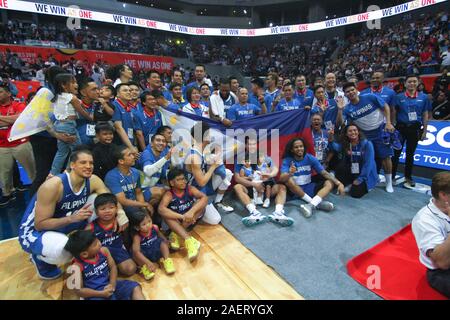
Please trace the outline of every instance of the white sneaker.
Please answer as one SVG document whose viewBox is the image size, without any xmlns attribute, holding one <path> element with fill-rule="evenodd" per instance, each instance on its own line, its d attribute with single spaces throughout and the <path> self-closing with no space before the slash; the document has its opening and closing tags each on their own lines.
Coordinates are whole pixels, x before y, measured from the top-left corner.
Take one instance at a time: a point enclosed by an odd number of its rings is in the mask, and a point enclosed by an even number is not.
<svg viewBox="0 0 450 320">
<path fill-rule="evenodd" d="M 292 218 L 288 217 L 284 214 L 284 210 L 280 212 L 274 212 L 273 214 L 269 215 L 268 216 L 269 221 L 276 223 L 284 227 L 291 226 L 294 222 L 294 220 Z"/>
<path fill-rule="evenodd" d="M 317 207 L 317 209 L 328 212 L 332 212 L 330 211 L 334 210 L 334 206 L 331 202 L 323 200 Z"/>
<path fill-rule="evenodd" d="M 233 212 L 234 210 L 234 208 L 223 202 L 219 202 L 214 204 L 215 205 L 217 209 L 221 209 L 226 212 Z"/>
<path fill-rule="evenodd" d="M 255 200 L 255 205 L 263 205 L 263 201 L 261 197 L 257 197 Z"/>
<path fill-rule="evenodd" d="M 309 202 L 308 204 L 304 204 L 300 205 L 300 211 L 306 219 L 312 216 L 316 208 L 311 204 Z"/>
<path fill-rule="evenodd" d="M 270 205 L 270 199 L 268 198 L 267 197 L 264 201 L 262 206 L 264 207 L 262 208 L 268 208 Z"/>
<path fill-rule="evenodd" d="M 249 227 L 266 222 L 267 221 L 267 217 L 258 211 L 256 209 L 251 215 L 246 217 L 242 218 L 242 222 L 245 226 Z"/>
</svg>

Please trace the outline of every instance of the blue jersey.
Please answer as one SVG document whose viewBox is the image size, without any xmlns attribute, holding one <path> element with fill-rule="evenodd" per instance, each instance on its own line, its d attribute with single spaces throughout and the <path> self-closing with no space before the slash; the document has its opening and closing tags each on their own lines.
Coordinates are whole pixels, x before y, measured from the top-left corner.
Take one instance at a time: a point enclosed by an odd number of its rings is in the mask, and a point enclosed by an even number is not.
<svg viewBox="0 0 450 320">
<path fill-rule="evenodd" d="M 134 144 L 135 140 L 134 134 L 135 132 L 135 126 L 134 117 L 130 107 L 123 104 L 120 100 L 116 99 L 113 103 L 114 107 L 114 113 L 112 118 L 112 122 L 121 121 L 123 129 L 124 129 L 131 143 Z"/>
<path fill-rule="evenodd" d="M 153 114 L 145 110 L 139 111 L 137 108 L 132 111 L 134 117 L 135 123 L 135 129 L 141 131 L 142 131 L 144 138 L 146 146 L 150 144 L 151 138 L 163 124 L 162 121 L 162 113 L 158 110 L 154 110 Z"/>
<path fill-rule="evenodd" d="M 326 102 L 326 107 L 324 112 L 321 107 L 317 104 L 313 106 L 311 110 L 311 114 L 315 114 L 318 113 L 322 115 L 323 121 L 323 127 L 327 129 L 328 130 L 334 129 L 336 126 L 337 115 L 338 113 L 338 108 L 337 103 L 335 99 L 327 99 Z"/>
<path fill-rule="evenodd" d="M 194 205 L 196 200 L 194 196 L 191 194 L 190 187 L 188 184 L 186 188 L 181 195 L 178 195 L 171 189 L 172 200 L 170 202 L 168 206 L 168 208 L 175 212 L 180 214 L 184 214 L 190 210 Z"/>
<path fill-rule="evenodd" d="M 63 188 L 63 193 L 61 199 L 56 203 L 53 216 L 54 219 L 63 218 L 70 216 L 85 205 L 90 194 L 90 179 L 85 179 L 84 185 L 78 193 L 73 192 L 69 179 L 70 179 L 68 172 L 57 176 L 62 180 Z M 37 194 L 35 194 L 32 198 L 25 212 L 20 224 L 20 234 L 25 234 L 35 231 L 35 209 Z M 79 221 L 66 226 L 52 230 L 46 230 L 49 231 L 54 231 L 67 234 L 75 230 L 83 230 L 88 223 L 85 221 Z"/>
<path fill-rule="evenodd" d="M 143 169 L 145 166 L 154 164 L 161 159 L 167 155 L 167 154 L 170 149 L 171 148 L 167 147 L 163 150 L 159 156 L 156 156 L 153 151 L 151 147 L 151 145 L 148 145 L 142 154 L 139 160 L 139 166 Z M 170 161 L 167 161 L 164 165 L 161 171 L 154 173 L 151 178 L 157 178 L 159 181 L 161 178 L 166 179 L 167 175 L 167 172 L 170 166 Z"/>
<path fill-rule="evenodd" d="M 99 223 L 98 219 L 94 220 L 89 226 L 91 231 L 95 234 L 96 238 L 101 242 L 102 246 L 109 248 L 118 248 L 116 249 L 124 248 L 123 240 L 121 234 L 114 229 L 114 225 L 107 229 Z"/>
<path fill-rule="evenodd" d="M 187 95 L 187 90 L 192 87 L 197 87 L 199 91 L 200 89 L 200 85 L 195 81 L 188 83 L 185 87 L 184 86 L 182 90 L 183 94 L 183 96 L 186 100 L 187 98 L 186 93 Z M 211 86 L 209 86 L 209 87 L 211 94 L 214 90 L 215 89 Z"/>
<path fill-rule="evenodd" d="M 126 198 L 130 200 L 136 200 L 136 189 L 141 188 L 140 175 L 139 171 L 134 168 L 130 168 L 130 172 L 128 175 L 124 175 L 120 172 L 118 168 L 114 168 L 107 173 L 105 177 L 105 184 L 109 189 L 112 193 L 116 195 L 122 192 L 125 193 Z"/>
<path fill-rule="evenodd" d="M 317 160 L 318 160 L 323 164 L 327 156 L 327 155 L 329 148 L 328 144 L 329 144 L 328 140 L 329 136 L 327 131 L 321 129 L 320 132 L 316 132 L 315 130 L 311 130 L 313 135 L 314 147 Z"/>
<path fill-rule="evenodd" d="M 293 98 L 298 100 L 302 106 L 312 106 L 314 98 L 314 94 L 312 90 L 310 89 L 304 88 L 306 89 L 302 92 L 297 90 L 294 94 Z"/>
<path fill-rule="evenodd" d="M 149 234 L 147 235 L 143 235 L 139 232 L 140 242 L 140 247 L 142 252 L 147 256 L 145 253 L 148 252 L 146 253 L 152 252 L 154 248 L 153 248 L 155 244 L 156 244 L 158 239 L 158 235 L 157 230 L 158 232 L 158 227 L 155 225 L 153 225 L 151 230 Z"/>
<path fill-rule="evenodd" d="M 102 291 L 110 282 L 110 271 L 108 261 L 106 256 L 100 251 L 96 256 L 93 261 L 81 259 L 74 259 L 74 263 L 78 264 L 81 269 L 83 277 L 83 287 L 98 291 Z"/>
<path fill-rule="evenodd" d="M 275 109 L 275 111 L 281 111 L 296 110 L 301 108 L 302 107 L 302 103 L 298 100 L 294 98 L 289 101 L 285 101 L 287 100 L 284 98 L 280 100 Z"/>
<path fill-rule="evenodd" d="M 253 168 L 251 167 L 247 167 L 243 165 L 241 166 L 241 170 L 244 170 L 244 176 L 247 177 L 252 177 L 253 175 Z"/>
<path fill-rule="evenodd" d="M 346 156 L 350 165 L 354 166 L 353 164 L 357 163 L 359 172 L 355 173 L 356 179 L 360 182 L 366 182 L 368 190 L 373 189 L 377 184 L 379 180 L 375 160 L 375 156 L 374 148 L 372 142 L 365 140 L 361 140 L 357 145 L 353 146 L 351 145 L 351 154 Z"/>
<path fill-rule="evenodd" d="M 306 154 L 302 160 L 296 160 L 291 157 L 285 158 L 282 162 L 281 173 L 289 173 L 290 168 L 292 163 L 293 163 L 297 170 L 294 174 L 293 177 L 297 185 L 301 186 L 311 183 L 311 178 L 313 170 L 317 173 L 321 173 L 324 169 L 320 163 L 315 157 L 310 154 Z"/>
<path fill-rule="evenodd" d="M 273 101 L 275 100 L 277 96 L 281 94 L 281 91 L 278 89 L 274 90 L 276 91 L 270 92 L 267 90 L 266 90 L 264 99 L 265 101 L 266 106 L 269 112 L 272 108 Z"/>
<path fill-rule="evenodd" d="M 230 93 L 228 98 L 226 99 L 222 99 L 224 105 L 225 115 L 226 113 L 226 118 L 229 119 L 228 117 L 230 108 L 238 102 Z"/>
<path fill-rule="evenodd" d="M 248 95 L 248 103 L 255 105 L 260 108 L 261 108 L 261 103 L 259 101 L 257 96 L 252 93 Z M 268 107 L 269 108 L 272 106 Z M 267 105 L 266 106 L 267 108 Z"/>
<path fill-rule="evenodd" d="M 371 87 L 367 88 L 359 93 L 362 95 L 368 94 L 372 94 L 376 95 L 381 98 L 391 107 L 393 106 L 394 99 L 396 95 L 395 91 L 385 86 L 377 90 L 375 90 Z"/>
<path fill-rule="evenodd" d="M 343 112 L 343 116 L 348 120 L 356 124 L 366 135 L 369 139 L 375 138 L 370 132 L 376 132 L 377 134 L 381 132 L 380 127 L 384 126 L 384 106 L 385 102 L 379 97 L 370 93 L 365 95 L 359 95 L 359 102 L 355 105 L 350 102 L 345 108 Z"/>
<path fill-rule="evenodd" d="M 248 103 L 244 105 L 238 104 L 233 105 L 229 110 L 228 115 L 228 119 L 232 120 L 232 121 L 236 120 L 240 120 L 253 117 L 260 113 L 261 113 L 261 108 L 257 107 L 256 105 L 250 104 L 248 104 Z"/>
<path fill-rule="evenodd" d="M 194 149 L 192 148 L 186 156 L 185 160 L 183 163 L 185 172 L 189 173 L 188 174 L 188 183 L 194 185 L 192 186 L 198 187 L 198 185 L 195 180 L 194 175 L 193 177 L 192 173 L 187 170 L 186 161 L 187 158 L 192 155 L 197 155 L 200 159 L 200 165 L 202 172 L 206 173 L 207 171 L 207 166 L 206 162 L 202 153 L 196 149 Z"/>
<path fill-rule="evenodd" d="M 131 110 L 132 112 L 135 111 L 143 112 L 144 108 L 144 107 L 140 101 L 138 102 L 134 105 L 133 106 L 130 102 Z"/>
<path fill-rule="evenodd" d="M 411 96 L 406 92 L 397 95 L 394 100 L 394 104 L 396 111 L 397 119 L 397 123 L 400 123 L 409 125 L 415 123 L 423 124 L 423 113 L 432 110 L 431 103 L 426 94 L 417 92 L 414 96 Z"/>
<path fill-rule="evenodd" d="M 79 134 L 81 141 L 82 144 L 84 144 L 88 145 L 93 144 L 93 138 L 94 138 L 96 134 L 95 129 L 95 122 L 91 122 L 86 119 L 83 117 L 84 118 L 77 119 L 77 130 Z M 83 102 L 82 101 L 82 105 L 87 113 L 88 113 L 92 116 L 94 115 L 94 111 L 95 107 L 94 104 L 88 105 L 87 105 Z"/>
<path fill-rule="evenodd" d="M 262 173 L 266 173 L 270 172 L 270 171 L 273 166 L 273 162 L 271 158 L 267 156 L 264 156 L 263 159 L 261 159 L 259 160 L 257 166 L 256 164 L 256 169 Z"/>
</svg>

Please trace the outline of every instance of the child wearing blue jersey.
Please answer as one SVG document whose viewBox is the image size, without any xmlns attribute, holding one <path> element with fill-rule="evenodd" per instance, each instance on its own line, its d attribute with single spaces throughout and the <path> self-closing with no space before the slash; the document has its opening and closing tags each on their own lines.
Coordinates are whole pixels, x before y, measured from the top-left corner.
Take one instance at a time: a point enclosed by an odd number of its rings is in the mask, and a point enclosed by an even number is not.
<svg viewBox="0 0 450 320">
<path fill-rule="evenodd" d="M 247 180 L 255 182 L 262 182 L 262 174 L 267 172 L 271 168 L 268 168 L 264 157 L 258 159 L 258 164 L 254 165 L 251 164 L 250 156 L 246 155 L 243 165 L 241 168 L 239 173 L 240 177 L 246 178 Z M 268 181 L 263 183 L 264 185 L 264 192 L 257 192 L 256 188 L 253 188 L 253 201 L 255 205 L 263 205 L 264 208 L 269 208 L 270 204 L 271 187 L 274 185 L 273 181 Z M 263 196 L 265 192 L 265 199 L 263 203 Z"/>
<path fill-rule="evenodd" d="M 280 181 L 286 184 L 288 191 L 293 197 L 298 197 L 308 203 L 300 205 L 300 210 L 306 218 L 310 218 L 316 209 L 328 212 L 334 210 L 334 205 L 330 202 L 322 200 L 332 191 L 334 186 L 338 186 L 338 191 L 342 196 L 344 193 L 344 185 L 333 176 L 326 171 L 317 159 L 308 153 L 303 139 L 299 138 L 293 138 L 286 146 L 283 158 L 281 172 Z M 313 170 L 318 174 L 313 177 Z"/>
<path fill-rule="evenodd" d="M 184 240 L 185 246 L 188 252 L 188 257 L 191 262 L 198 256 L 200 246 L 200 242 L 190 235 L 188 230 L 193 228 L 198 221 L 203 217 L 208 201 L 207 196 L 196 188 L 187 184 L 186 175 L 185 171 L 175 168 L 170 170 L 168 175 L 168 179 L 171 189 L 165 193 L 159 206 L 158 210 L 171 231 L 169 237 L 170 245 L 173 250 L 178 250 L 180 247 L 180 237 Z"/>
<path fill-rule="evenodd" d="M 169 256 L 169 248 L 168 241 L 161 232 L 157 226 L 153 224 L 152 218 L 145 212 L 141 210 L 136 210 L 129 213 L 130 226 L 129 227 L 132 245 L 131 250 L 133 258 L 140 269 L 140 272 L 146 280 L 150 280 L 154 277 L 156 269 L 154 262 L 158 262 L 162 264 L 165 271 L 168 275 L 172 274 L 176 271 L 172 260 Z"/>
<path fill-rule="evenodd" d="M 72 268 L 79 271 L 73 271 L 74 275 L 81 274 L 80 282 L 75 291 L 80 297 L 89 300 L 145 300 L 141 287 L 136 281 L 122 280 L 117 280 L 118 271 L 115 263 L 108 249 L 102 246 L 100 242 L 93 233 L 87 230 L 79 230 L 69 235 L 69 238 L 64 248 L 74 256 Z"/>
<path fill-rule="evenodd" d="M 136 265 L 126 249 L 123 242 L 122 234 L 118 232 L 117 215 L 117 198 L 112 194 L 107 193 L 97 196 L 94 202 L 94 206 L 96 211 L 97 219 L 90 223 L 85 229 L 94 233 L 97 239 L 101 242 L 102 246 L 108 248 L 115 262 L 120 273 L 126 276 L 132 276 L 136 271 Z"/>
</svg>

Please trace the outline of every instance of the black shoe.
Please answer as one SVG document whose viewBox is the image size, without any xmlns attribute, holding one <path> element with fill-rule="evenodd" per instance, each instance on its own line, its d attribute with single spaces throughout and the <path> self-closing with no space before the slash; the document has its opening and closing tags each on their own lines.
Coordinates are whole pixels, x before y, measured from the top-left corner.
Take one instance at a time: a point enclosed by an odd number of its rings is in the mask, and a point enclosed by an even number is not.
<svg viewBox="0 0 450 320">
<path fill-rule="evenodd" d="M 12 201 L 16 200 L 16 197 L 12 194 L 9 196 L 3 196 L 0 201 L 0 207 L 2 207 L 6 206 Z"/>
</svg>

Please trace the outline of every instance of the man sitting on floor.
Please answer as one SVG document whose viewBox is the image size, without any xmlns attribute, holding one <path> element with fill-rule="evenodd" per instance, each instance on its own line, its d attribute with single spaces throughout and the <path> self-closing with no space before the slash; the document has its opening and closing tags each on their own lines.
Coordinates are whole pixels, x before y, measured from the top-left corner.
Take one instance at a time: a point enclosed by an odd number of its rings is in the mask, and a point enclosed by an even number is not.
<svg viewBox="0 0 450 320">
<path fill-rule="evenodd" d="M 422 264 L 427 267 L 427 277 L 429 285 L 450 299 L 450 239 L 449 235 L 450 231 L 450 172 L 441 172 L 433 176 L 431 190 L 433 196 L 429 203 L 419 211 L 412 221 L 412 228 L 419 250 L 420 254 L 419 258 Z"/>
</svg>

